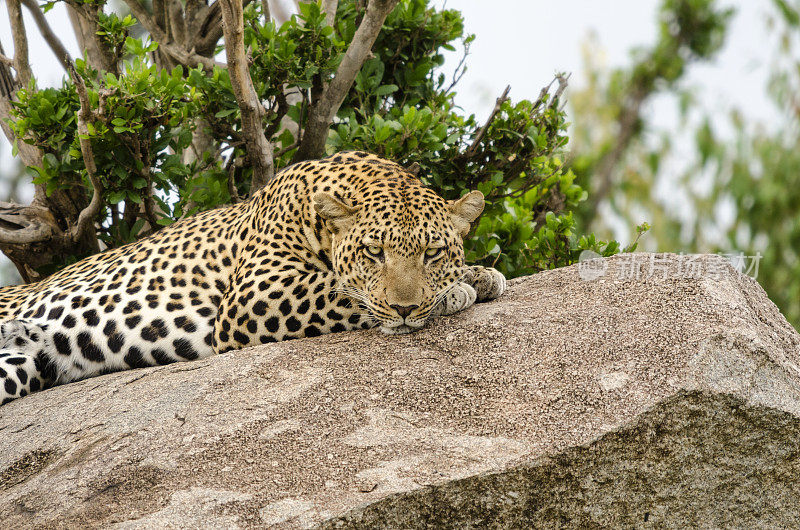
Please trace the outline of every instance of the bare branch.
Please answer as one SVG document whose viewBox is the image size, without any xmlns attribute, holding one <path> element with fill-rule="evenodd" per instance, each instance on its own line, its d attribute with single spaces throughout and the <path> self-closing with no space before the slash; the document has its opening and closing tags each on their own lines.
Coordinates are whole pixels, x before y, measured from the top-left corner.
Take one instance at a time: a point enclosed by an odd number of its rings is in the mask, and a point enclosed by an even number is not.
<svg viewBox="0 0 800 530">
<path fill-rule="evenodd" d="M 227 170 L 228 180 L 227 184 L 229 193 L 231 199 L 231 203 L 234 204 L 241 202 L 236 186 L 235 177 L 236 163 L 236 158 L 232 155 L 230 159 L 227 164 Z"/>
<path fill-rule="evenodd" d="M 204 8 L 201 13 L 204 18 L 197 31 L 194 31 L 195 39 L 193 43 L 196 52 L 201 55 L 206 56 L 214 55 L 218 41 L 222 38 L 223 34 L 221 9 L 218 0 L 212 4 Z M 243 0 L 243 8 L 250 4 L 252 0 Z"/>
<path fill-rule="evenodd" d="M 327 25 L 333 26 L 338 6 L 338 0 L 323 0 L 322 5 L 322 11 L 325 15 Z"/>
<path fill-rule="evenodd" d="M 638 87 L 632 91 L 628 101 L 624 104 L 618 119 L 618 130 L 613 148 L 602 156 L 592 177 L 598 184 L 586 204 L 587 219 L 594 220 L 600 204 L 607 196 L 611 190 L 615 175 L 615 170 L 626 152 L 633 138 L 640 117 L 642 105 L 650 93 Z"/>
<path fill-rule="evenodd" d="M 54 234 L 53 226 L 55 221 L 47 209 L 4 202 L 0 202 L 0 244 L 13 244 L 24 245 L 44 241 L 51 238 Z M 45 222 L 45 219 L 49 219 L 51 223 Z"/>
<path fill-rule="evenodd" d="M 6 55 L 0 54 L 0 63 L 1 63 L 12 68 L 14 64 L 14 60 Z"/>
<path fill-rule="evenodd" d="M 134 16 L 148 32 L 154 41 L 158 42 L 160 48 L 177 61 L 190 67 L 201 65 L 207 70 L 211 70 L 215 66 L 224 67 L 226 66 L 215 61 L 211 58 L 200 55 L 193 51 L 188 51 L 181 46 L 176 44 L 169 39 L 168 35 L 158 26 L 156 22 L 146 10 L 144 6 L 137 0 L 124 0 L 131 10 Z"/>
<path fill-rule="evenodd" d="M 67 68 L 75 84 L 80 102 L 80 109 L 77 115 L 77 131 L 79 138 L 80 147 L 86 171 L 93 188 L 93 194 L 89 205 L 80 212 L 77 223 L 71 227 L 69 235 L 73 241 L 78 241 L 88 229 L 92 228 L 92 222 L 99 212 L 102 205 L 102 184 L 98 176 L 92 148 L 88 137 L 89 133 L 87 125 L 88 121 L 92 119 L 92 114 L 83 78 L 77 73 L 72 63 L 68 63 Z"/>
<path fill-rule="evenodd" d="M 275 158 L 277 158 L 298 147 L 300 143 L 297 139 L 296 141 L 295 141 L 291 144 L 278 150 L 275 154 Z"/>
<path fill-rule="evenodd" d="M 492 111 L 484 124 L 478 132 L 470 145 L 467 149 L 461 156 L 465 158 L 472 157 L 479 146 L 489 127 L 499 112 L 502 106 L 508 99 L 508 94 L 510 90 L 510 85 L 507 85 L 500 97 L 497 98 L 495 105 Z"/>
<path fill-rule="evenodd" d="M 7 6 L 14 44 L 14 68 L 17 73 L 19 83 L 23 86 L 28 86 L 32 77 L 32 72 L 29 64 L 28 53 L 28 43 L 21 8 L 20 0 L 7 0 Z"/>
<path fill-rule="evenodd" d="M 241 112 L 242 133 L 246 146 L 247 155 L 253 167 L 251 193 L 263 186 L 274 177 L 273 147 L 264 134 L 263 118 L 265 110 L 260 102 L 248 70 L 248 63 L 243 40 L 244 25 L 243 18 L 243 8 L 241 0 L 218 0 L 221 4 L 227 62 L 232 88 Z"/>
<path fill-rule="evenodd" d="M 294 157 L 294 161 L 298 161 L 317 158 L 323 154 L 324 148 L 330 125 L 363 64 L 371 53 L 371 49 L 386 18 L 400 0 L 371 0 L 367 7 L 366 13 L 353 38 L 332 80 L 324 86 L 321 96 L 312 106 L 309 114 L 307 126 L 300 146 Z"/>
<path fill-rule="evenodd" d="M 12 130 L 9 121 L 13 115 L 12 101 L 19 86 L 15 81 L 11 72 L 11 67 L 7 63 L 0 61 L 0 127 L 10 143 L 17 146 L 19 159 L 27 166 L 42 166 L 42 154 L 36 147 L 18 140 Z M 44 202 L 45 194 L 44 184 L 35 186 L 34 202 L 40 204 Z M 0 55 L 6 58 L 1 42 L 0 44 Z"/>
<path fill-rule="evenodd" d="M 119 65 L 116 51 L 111 49 L 108 43 L 97 33 L 101 31 L 99 20 L 100 7 L 92 3 L 84 3 L 79 0 L 66 0 L 68 7 L 68 12 L 80 47 L 85 53 L 91 66 L 100 72 L 106 71 L 115 74 L 119 73 L 118 69 Z"/>
<path fill-rule="evenodd" d="M 199 13 L 198 18 L 202 17 L 202 21 L 199 26 L 193 33 L 195 35 L 194 46 L 198 53 L 202 55 L 213 55 L 218 41 L 223 36 L 222 21 L 222 16 L 219 2 L 217 0 L 209 6 L 203 7 Z M 245 0 L 245 5 L 251 1 Z"/>
<path fill-rule="evenodd" d="M 463 53 L 459 62 L 453 71 L 451 83 L 445 91 L 448 95 L 452 90 L 460 81 L 467 69 L 465 64 L 468 56 L 469 56 L 470 44 L 466 39 L 462 39 L 463 47 Z"/>
<path fill-rule="evenodd" d="M 167 5 L 169 26 L 173 36 L 179 43 L 185 44 L 187 41 L 187 35 L 188 31 L 186 26 L 186 22 L 184 14 L 184 10 L 180 0 L 169 0 Z"/>
<path fill-rule="evenodd" d="M 57 58 L 66 69 L 68 63 L 72 63 L 72 58 L 62 43 L 54 33 L 51 28 L 38 4 L 33 0 L 22 0 L 22 4 L 27 8 L 33 17 L 36 24 L 40 32 Z"/>
</svg>

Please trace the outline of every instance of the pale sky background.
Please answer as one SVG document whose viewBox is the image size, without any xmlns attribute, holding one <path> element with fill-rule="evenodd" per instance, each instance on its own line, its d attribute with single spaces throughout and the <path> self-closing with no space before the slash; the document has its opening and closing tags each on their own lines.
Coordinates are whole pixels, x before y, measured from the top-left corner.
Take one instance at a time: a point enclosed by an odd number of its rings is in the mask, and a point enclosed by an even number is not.
<svg viewBox="0 0 800 530">
<path fill-rule="evenodd" d="M 512 99 L 535 98 L 557 71 L 572 72 L 571 87 L 584 85 L 581 47 L 592 33 L 596 34 L 597 53 L 603 64 L 610 68 L 628 64 L 631 49 L 651 44 L 655 41 L 658 0 L 562 0 L 558 2 L 535 0 L 447 0 L 446 6 L 463 12 L 467 32 L 477 35 L 467 62 L 469 69 L 459 85 L 457 101 L 466 112 L 485 117 L 506 85 L 510 83 Z M 697 94 L 706 111 L 718 113 L 718 129 L 725 130 L 724 112 L 733 105 L 742 109 L 749 118 L 767 120 L 777 115 L 766 96 L 767 69 L 770 50 L 774 49 L 765 22 L 770 0 L 729 0 L 721 5 L 734 6 L 737 11 L 730 27 L 725 47 L 713 64 L 693 65 L 684 83 L 697 87 Z M 64 74 L 31 21 L 26 18 L 32 67 L 41 86 L 60 84 Z M 657 128 L 673 131 L 680 146 L 681 133 L 675 101 L 667 97 L 657 97 L 644 109 Z M 46 16 L 73 56 L 80 55 L 62 2 Z M 4 0 L 0 0 L 0 40 L 9 56 L 13 51 Z M 0 134 L 0 173 L 11 164 L 9 144 Z M 460 51 L 448 55 L 446 71 L 451 71 L 460 60 Z"/>
</svg>

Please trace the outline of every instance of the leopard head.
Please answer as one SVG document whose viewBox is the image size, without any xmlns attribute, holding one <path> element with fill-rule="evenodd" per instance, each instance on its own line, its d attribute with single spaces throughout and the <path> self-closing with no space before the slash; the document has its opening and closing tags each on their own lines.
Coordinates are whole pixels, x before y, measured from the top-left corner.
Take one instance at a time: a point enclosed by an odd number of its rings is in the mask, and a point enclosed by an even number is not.
<svg viewBox="0 0 800 530">
<path fill-rule="evenodd" d="M 340 198 L 321 192 L 312 197 L 315 211 L 325 222 L 330 234 L 332 261 L 338 278 L 340 291 L 357 301 L 384 333 L 391 334 L 408 333 L 421 328 L 445 295 L 465 274 L 463 240 L 484 207 L 484 198 L 481 192 L 473 191 L 454 201 L 445 200 L 413 178 L 401 177 L 372 182 L 354 197 Z"/>
</svg>

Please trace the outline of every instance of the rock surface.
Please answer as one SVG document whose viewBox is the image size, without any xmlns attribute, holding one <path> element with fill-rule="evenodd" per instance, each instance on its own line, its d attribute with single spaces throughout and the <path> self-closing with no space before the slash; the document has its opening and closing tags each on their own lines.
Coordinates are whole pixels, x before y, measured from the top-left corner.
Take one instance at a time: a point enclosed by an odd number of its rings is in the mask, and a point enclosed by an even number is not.
<svg viewBox="0 0 800 530">
<path fill-rule="evenodd" d="M 566 268 L 511 282 L 509 293 L 496 302 L 476 306 L 455 317 L 439 318 L 420 333 L 387 337 L 376 331 L 354 332 L 263 346 L 195 362 L 107 375 L 41 392 L 0 407 L 0 519 L 7 528 L 113 527 L 117 528 L 276 527 L 281 528 L 484 527 L 579 526 L 791 526 L 800 516 L 800 338 L 754 281 L 734 271 L 723 258 L 636 254 Z"/>
</svg>

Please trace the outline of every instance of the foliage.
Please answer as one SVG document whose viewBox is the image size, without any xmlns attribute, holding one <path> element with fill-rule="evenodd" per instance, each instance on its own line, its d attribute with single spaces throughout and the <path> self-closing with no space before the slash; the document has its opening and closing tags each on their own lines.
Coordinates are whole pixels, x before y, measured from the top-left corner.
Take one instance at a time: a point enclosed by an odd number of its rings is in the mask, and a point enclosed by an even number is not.
<svg viewBox="0 0 800 530">
<path fill-rule="evenodd" d="M 800 218 L 797 213 L 800 209 L 800 119 L 797 96 L 800 92 L 800 2 L 773 0 L 774 11 L 770 21 L 771 28 L 778 37 L 768 89 L 780 119 L 768 123 L 748 122 L 741 110 L 731 109 L 728 119 L 735 136 L 729 138 L 716 131 L 709 118 L 704 119 L 695 134 L 696 157 L 684 176 L 684 184 L 689 185 L 691 173 L 708 175 L 710 184 L 705 191 L 691 191 L 690 197 L 697 213 L 693 226 L 700 236 L 696 244 L 717 252 L 741 252 L 749 256 L 758 256 L 758 280 L 791 323 L 800 329 Z M 732 213 L 732 222 L 721 221 L 717 212 L 728 208 Z"/>
<path fill-rule="evenodd" d="M 800 205 L 800 117 L 797 96 L 800 91 L 800 1 L 773 0 L 768 31 L 774 38 L 772 50 L 765 42 L 765 60 L 770 64 L 771 76 L 767 89 L 779 118 L 764 122 L 750 118 L 741 110 L 731 108 L 727 116 L 707 115 L 699 108 L 693 91 L 681 83 L 686 68 L 666 68 L 661 84 L 675 99 L 681 120 L 679 126 L 692 143 L 678 149 L 668 132 L 656 130 L 644 114 L 637 114 L 634 134 L 614 170 L 616 179 L 606 203 L 622 223 L 631 223 L 644 216 L 654 224 L 648 242 L 653 250 L 694 253 L 709 252 L 748 257 L 746 264 L 770 297 L 794 326 L 800 329 L 800 221 L 797 215 Z M 642 66 L 642 56 L 649 62 L 661 45 L 657 45 L 651 52 L 641 51 L 634 55 L 633 65 L 606 73 L 590 67 L 587 88 L 571 97 L 577 124 L 572 138 L 576 154 L 573 169 L 587 188 L 600 160 L 614 148 L 618 136 L 622 103 L 631 97 L 633 85 L 623 80 L 633 79 Z M 688 2 L 670 19 L 707 33 L 710 28 L 718 28 L 701 38 L 692 38 L 694 50 L 701 59 L 714 58 L 731 15 L 726 12 L 722 25 L 709 23 L 713 2 Z M 593 229 L 610 234 L 612 226 L 598 218 L 582 217 Z M 662 11 L 675 7 L 675 2 L 662 2 Z M 665 58 L 663 64 L 683 60 Z"/>
<path fill-rule="evenodd" d="M 488 122 L 481 125 L 473 115 L 465 115 L 452 103 L 457 79 L 449 82 L 440 71 L 446 50 L 454 50 L 458 40 L 467 48 L 475 37 L 464 33 L 463 20 L 457 10 L 432 8 L 427 0 L 403 0 L 385 21 L 370 58 L 363 66 L 331 126 L 326 152 L 361 148 L 391 158 L 416 171 L 421 178 L 448 199 L 458 198 L 470 189 L 479 189 L 487 196 L 487 209 L 466 246 L 470 260 L 496 266 L 511 276 L 571 264 L 585 248 L 606 256 L 619 251 L 619 243 L 598 241 L 593 235 L 578 236 L 572 212 L 587 195 L 564 163 L 567 125 L 559 90 L 548 90 L 538 100 L 511 102 L 504 97 Z M 151 58 L 158 44 L 129 36 L 134 19 L 113 14 L 101 16 L 99 36 L 124 60 L 120 75 L 93 71 L 86 61 L 77 61 L 78 72 L 85 80 L 96 119 L 87 126 L 104 189 L 99 237 L 108 248 L 130 242 L 186 215 L 251 195 L 251 174 L 240 123 L 240 113 L 226 69 L 160 69 Z M 317 2 L 300 2 L 300 13 L 282 24 L 264 20 L 259 1 L 246 7 L 244 41 L 251 58 L 250 71 L 257 94 L 267 110 L 263 120 L 267 138 L 274 144 L 277 169 L 290 163 L 308 115 L 309 104 L 338 67 L 364 13 L 361 1 L 341 0 L 333 27 L 328 26 Z M 83 185 L 88 199 L 90 189 L 76 133 L 77 94 L 72 82 L 66 80 L 60 89 L 36 89 L 35 85 L 19 92 L 16 110 L 15 134 L 45 152 L 43 167 L 34 168 L 36 182 L 46 184 L 48 191 Z M 199 134 L 212 137 L 207 149 L 196 153 Z M 286 127 L 287 119 L 300 127 Z"/>
<path fill-rule="evenodd" d="M 586 52 L 588 86 L 572 96 L 573 110 L 577 118 L 573 139 L 574 156 L 569 167 L 577 174 L 578 183 L 589 191 L 590 200 L 577 211 L 581 226 L 607 231 L 609 227 L 598 215 L 597 203 L 603 201 L 630 226 L 642 211 L 655 215 L 652 208 L 652 194 L 656 186 L 655 179 L 662 156 L 673 148 L 670 137 L 661 137 L 657 146 L 645 140 L 650 131 L 647 117 L 643 116 L 643 110 L 648 101 L 659 93 L 671 92 L 678 96 L 683 116 L 691 102 L 691 93 L 680 84 L 692 62 L 711 61 L 722 47 L 733 10 L 719 6 L 718 0 L 661 0 L 657 22 L 657 40 L 651 47 L 632 50 L 630 65 L 604 72 L 591 65 L 592 56 Z M 669 230 L 663 218 L 652 218 L 655 230 Z M 590 43 L 586 48 L 597 49 L 597 43 Z"/>
</svg>

